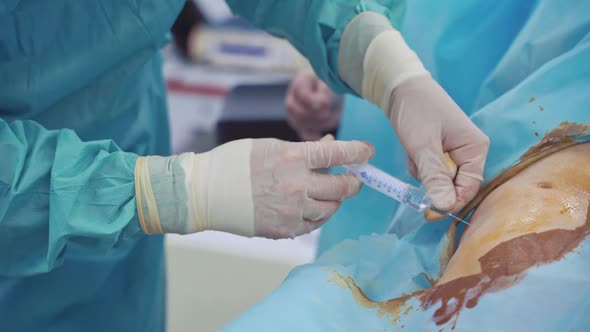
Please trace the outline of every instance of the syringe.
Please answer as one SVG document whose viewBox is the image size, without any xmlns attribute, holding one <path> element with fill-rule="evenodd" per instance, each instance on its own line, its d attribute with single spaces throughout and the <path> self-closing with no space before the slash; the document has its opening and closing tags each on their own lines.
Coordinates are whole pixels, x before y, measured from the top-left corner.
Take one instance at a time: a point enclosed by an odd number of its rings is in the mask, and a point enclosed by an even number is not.
<svg viewBox="0 0 590 332">
<path fill-rule="evenodd" d="M 355 176 L 358 180 L 370 187 L 394 199 L 403 204 L 421 212 L 429 208 L 438 213 L 449 216 L 468 225 L 470 224 L 466 221 L 461 219 L 447 211 L 440 210 L 433 206 L 426 192 L 400 180 L 377 168 L 369 164 L 355 164 L 344 166 L 348 173 Z"/>
</svg>

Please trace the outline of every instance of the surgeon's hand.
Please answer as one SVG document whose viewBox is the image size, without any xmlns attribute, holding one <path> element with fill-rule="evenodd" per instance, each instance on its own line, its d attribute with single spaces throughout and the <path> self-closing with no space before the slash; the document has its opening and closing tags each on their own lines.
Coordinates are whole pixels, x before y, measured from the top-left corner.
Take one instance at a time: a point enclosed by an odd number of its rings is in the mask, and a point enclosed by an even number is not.
<svg viewBox="0 0 590 332">
<path fill-rule="evenodd" d="M 246 139 L 227 143 L 209 152 L 197 155 L 189 153 L 171 157 L 153 157 L 139 158 L 136 167 L 136 190 L 140 224 L 145 233 L 191 233 L 207 230 L 217 230 L 245 236 L 258 236 L 276 239 L 296 236 L 313 231 L 329 219 L 340 206 L 343 200 L 357 194 L 362 184 L 352 176 L 319 173 L 314 170 L 340 165 L 363 163 L 374 156 L 374 149 L 370 144 L 357 141 L 334 141 L 332 136 L 318 142 L 291 143 L 274 139 Z"/>
<path fill-rule="evenodd" d="M 374 148 L 367 143 L 355 141 L 347 142 L 326 139 L 319 142 L 290 143 L 272 139 L 252 141 L 251 170 L 252 198 L 254 205 L 254 222 L 256 235 L 274 239 L 288 237 L 293 237 L 313 231 L 329 219 L 340 206 L 342 201 L 357 194 L 361 186 L 360 182 L 352 176 L 317 173 L 313 170 L 335 166 L 367 162 L 374 154 Z"/>
<path fill-rule="evenodd" d="M 393 90 L 391 97 L 391 105 L 388 115 L 395 131 L 407 152 L 410 173 L 424 185 L 434 206 L 442 210 L 455 213 L 467 204 L 478 192 L 483 176 L 484 165 L 489 146 L 489 138 L 479 130 L 437 82 L 428 75 L 407 80 Z M 458 167 L 456 175 L 450 170 L 444 155 L 446 151 Z M 428 211 L 425 218 L 432 220 L 447 218 L 442 215 Z"/>
<path fill-rule="evenodd" d="M 311 71 L 306 71 L 297 75 L 293 80 L 288 90 L 286 100 L 286 107 L 288 115 L 288 121 L 291 126 L 303 140 L 312 141 L 320 139 L 324 133 L 337 128 L 340 121 L 341 111 L 339 97 L 333 93 L 329 87 L 323 82 Z"/>
<path fill-rule="evenodd" d="M 338 72 L 343 81 L 357 93 L 380 107 L 389 118 L 397 134 L 407 153 L 410 171 L 425 187 L 434 206 L 441 210 L 456 212 L 475 196 L 482 180 L 483 170 L 490 141 L 470 120 L 430 75 L 415 52 L 406 43 L 400 31 L 393 27 L 387 16 L 371 11 L 363 11 L 353 18 L 344 30 L 341 37 L 338 56 Z M 444 155 L 446 151 L 450 156 L 459 168 L 456 176 L 449 171 Z M 425 218 L 432 220 L 444 217 L 428 211 Z"/>
</svg>

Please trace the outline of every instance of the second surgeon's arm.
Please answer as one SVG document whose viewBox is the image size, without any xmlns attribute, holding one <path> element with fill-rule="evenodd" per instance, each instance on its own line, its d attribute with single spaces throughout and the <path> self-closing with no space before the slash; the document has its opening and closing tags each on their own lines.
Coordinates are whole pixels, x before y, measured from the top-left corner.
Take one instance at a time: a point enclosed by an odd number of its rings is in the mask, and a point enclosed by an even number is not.
<svg viewBox="0 0 590 332">
<path fill-rule="evenodd" d="M 317 75 L 337 93 L 356 93 L 349 86 L 342 81 L 338 71 L 338 52 L 342 35 L 349 22 L 361 12 L 370 11 L 381 14 L 389 21 L 400 24 L 405 7 L 401 0 L 359 0 L 355 1 L 337 0 L 332 1 L 318 0 L 284 1 L 254 0 L 250 1 L 228 0 L 227 3 L 234 13 L 247 19 L 256 26 L 276 35 L 288 39 L 311 63 Z"/>
<path fill-rule="evenodd" d="M 90 142 L 82 142 L 72 130 L 47 130 L 34 121 L 16 121 L 8 122 L 0 118 L 0 209 L 0 276 L 21 276 L 47 272 L 59 265 L 69 245 L 74 242 L 106 253 L 117 244 L 144 236 L 136 219 L 136 210 L 134 180 L 134 168 L 137 156 L 122 151 L 110 140 Z"/>
</svg>

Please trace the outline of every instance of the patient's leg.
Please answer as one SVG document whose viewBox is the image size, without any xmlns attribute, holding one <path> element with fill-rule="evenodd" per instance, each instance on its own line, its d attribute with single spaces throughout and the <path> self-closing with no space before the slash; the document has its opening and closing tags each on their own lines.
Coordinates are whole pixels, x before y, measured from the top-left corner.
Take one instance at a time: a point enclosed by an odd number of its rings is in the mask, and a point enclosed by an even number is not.
<svg viewBox="0 0 590 332">
<path fill-rule="evenodd" d="M 486 262 L 504 263 L 505 268 L 515 269 L 514 273 L 532 263 L 540 264 L 553 260 L 573 249 L 588 230 L 583 227 L 587 221 L 590 201 L 590 143 L 585 143 L 558 152 L 532 165 L 493 191 L 476 210 L 471 219 L 471 224 L 464 233 L 459 246 L 438 283 L 440 284 L 465 276 L 486 272 Z"/>
</svg>

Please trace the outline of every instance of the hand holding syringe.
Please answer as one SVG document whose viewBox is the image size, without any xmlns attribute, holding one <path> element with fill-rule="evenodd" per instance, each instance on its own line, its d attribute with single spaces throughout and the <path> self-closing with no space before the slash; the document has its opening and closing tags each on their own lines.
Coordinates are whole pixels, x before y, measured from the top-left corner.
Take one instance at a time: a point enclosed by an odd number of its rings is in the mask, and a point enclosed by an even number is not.
<svg viewBox="0 0 590 332">
<path fill-rule="evenodd" d="M 355 165 L 346 165 L 344 166 L 348 173 L 353 175 L 360 181 L 370 187 L 394 199 L 403 204 L 421 212 L 429 208 L 436 212 L 449 216 L 468 225 L 470 224 L 447 211 L 443 211 L 438 209 L 432 205 L 430 200 L 425 191 L 422 190 L 400 180 L 373 166 L 368 164 L 357 164 Z"/>
</svg>

